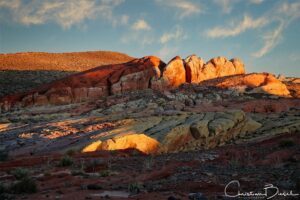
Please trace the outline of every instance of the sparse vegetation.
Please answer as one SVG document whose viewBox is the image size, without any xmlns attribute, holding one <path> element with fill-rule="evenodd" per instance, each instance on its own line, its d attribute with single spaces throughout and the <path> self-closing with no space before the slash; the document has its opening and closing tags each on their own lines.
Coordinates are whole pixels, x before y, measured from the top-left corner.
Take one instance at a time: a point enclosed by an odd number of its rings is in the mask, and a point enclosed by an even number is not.
<svg viewBox="0 0 300 200">
<path fill-rule="evenodd" d="M 73 161 L 71 157 L 67 155 L 65 155 L 60 161 L 58 165 L 58 166 L 63 167 L 65 167 L 73 165 Z"/>
<path fill-rule="evenodd" d="M 69 149 L 66 151 L 66 155 L 71 156 L 72 156 L 78 151 L 75 149 Z"/>
<path fill-rule="evenodd" d="M 284 148 L 291 147 L 295 145 L 295 142 L 293 140 L 289 139 L 284 139 L 286 140 L 281 140 L 279 143 L 279 147 Z"/>
<path fill-rule="evenodd" d="M 141 155 L 141 152 L 135 149 L 134 148 L 131 152 L 131 156 L 136 156 Z"/>
<path fill-rule="evenodd" d="M 152 156 L 148 157 L 145 159 L 143 164 L 144 168 L 144 169 L 149 170 L 151 170 L 152 169 L 154 164 L 154 160 Z"/>
<path fill-rule="evenodd" d="M 233 157 L 230 161 L 229 159 L 229 164 L 230 168 L 234 169 L 238 169 L 236 168 L 240 167 L 240 161 L 238 159 L 234 158 Z"/>
<path fill-rule="evenodd" d="M 90 171 L 95 172 L 96 171 L 96 167 L 101 164 L 100 160 L 96 159 L 92 159 L 94 160 L 91 160 L 87 163 L 86 164 L 85 169 L 89 169 Z"/>
<path fill-rule="evenodd" d="M 4 150 L 0 150 L 0 161 L 7 161 L 8 159 L 8 152 Z"/>
<path fill-rule="evenodd" d="M 102 177 L 104 177 L 111 176 L 116 174 L 118 173 L 110 170 L 104 170 L 100 172 L 99 171 L 99 175 Z"/>
<path fill-rule="evenodd" d="M 10 189 L 12 193 L 18 194 L 25 193 L 35 193 L 37 191 L 37 187 L 36 182 L 32 179 L 28 177 L 25 177 L 13 184 Z"/>
<path fill-rule="evenodd" d="M 7 187 L 2 183 L 0 183 L 0 195 L 6 192 L 7 191 Z"/>
<path fill-rule="evenodd" d="M 10 172 L 17 180 L 17 181 L 11 184 L 10 187 L 3 190 L 3 187 L 2 190 L 4 191 L 15 194 L 28 193 L 34 193 L 37 191 L 37 187 L 36 183 L 33 179 L 29 177 L 29 173 L 30 174 L 28 169 L 20 168 L 18 168 Z"/>
<path fill-rule="evenodd" d="M 136 183 L 132 183 L 128 185 L 128 192 L 132 195 L 134 195 L 139 194 L 142 188 L 142 185 L 140 183 L 134 182 Z"/>
<path fill-rule="evenodd" d="M 28 177 L 29 175 L 29 171 L 26 169 L 22 168 L 18 168 L 12 171 L 11 172 L 12 176 L 13 174 L 14 176 L 17 180 L 20 180 Z"/>
</svg>

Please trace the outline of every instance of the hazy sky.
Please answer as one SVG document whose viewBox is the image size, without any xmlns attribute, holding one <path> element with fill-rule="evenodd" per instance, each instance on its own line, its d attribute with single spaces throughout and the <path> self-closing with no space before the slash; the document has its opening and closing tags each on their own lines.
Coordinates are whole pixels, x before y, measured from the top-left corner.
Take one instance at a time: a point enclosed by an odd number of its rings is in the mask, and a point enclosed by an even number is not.
<svg viewBox="0 0 300 200">
<path fill-rule="evenodd" d="M 140 57 L 148 55 L 155 55 L 167 62 L 172 57 L 179 54 L 183 58 L 191 54 L 196 54 L 206 60 L 216 56 L 238 57 L 245 61 L 247 72 L 261 72 L 265 71 L 277 74 L 281 73 L 290 76 L 300 76 L 300 0 L 0 0 L 0 53 L 6 53 L 28 51 L 64 52 L 99 50 L 109 50 L 123 52 L 135 57 Z"/>
</svg>

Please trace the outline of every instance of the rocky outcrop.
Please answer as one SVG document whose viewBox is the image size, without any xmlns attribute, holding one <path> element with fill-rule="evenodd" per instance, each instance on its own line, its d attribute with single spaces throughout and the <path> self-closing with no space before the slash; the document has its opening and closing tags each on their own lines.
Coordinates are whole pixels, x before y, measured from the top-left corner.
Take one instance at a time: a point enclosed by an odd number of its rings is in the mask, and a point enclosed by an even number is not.
<svg viewBox="0 0 300 200">
<path fill-rule="evenodd" d="M 193 55 L 188 57 L 183 61 L 185 61 L 186 77 L 186 81 L 189 83 L 198 83 L 204 78 L 200 77 L 203 76 L 202 70 L 204 65 L 204 60 L 201 58 L 199 58 L 195 55 Z"/>
<path fill-rule="evenodd" d="M 198 83 L 204 80 L 225 76 L 244 73 L 244 66 L 240 60 L 234 59 L 229 61 L 223 57 L 214 58 L 205 64 L 203 60 L 194 55 L 184 60 L 177 56 L 170 61 L 167 65 L 158 58 L 152 56 L 144 57 L 140 59 L 136 59 L 126 63 L 113 65 L 102 66 L 83 72 L 79 73 L 51 83 L 37 89 L 24 94 L 13 95 L 5 97 L 1 100 L 2 104 L 1 110 L 6 111 L 15 108 L 31 106 L 40 106 L 49 104 L 54 105 L 59 105 L 84 102 L 85 101 L 93 101 L 110 95 L 121 94 L 130 91 L 142 90 L 149 88 L 160 91 L 174 88 L 186 83 Z M 270 88 L 263 88 L 267 90 Z"/>
<path fill-rule="evenodd" d="M 39 105 L 48 105 L 46 104 L 58 105 L 83 102 L 84 101 L 92 101 L 112 94 L 116 94 L 128 91 L 132 91 L 142 89 L 146 89 L 150 87 L 150 80 L 154 77 L 160 77 L 160 71 L 165 65 L 160 59 L 152 56 L 140 58 L 127 63 L 112 65 L 102 66 L 80 73 L 67 77 L 58 81 L 53 82 L 37 89 L 24 94 L 13 95 L 4 97 L 0 102 L 2 102 L 2 110 L 6 111 L 13 107 Z"/>
<path fill-rule="evenodd" d="M 146 117 L 142 119 L 134 119 L 126 120 L 121 122 L 122 126 L 110 131 L 108 131 L 99 135 L 98 140 L 86 146 L 83 150 L 85 152 L 99 150 L 113 150 L 120 149 L 135 148 L 145 153 L 162 153 L 175 152 L 201 148 L 211 148 L 222 145 L 231 140 L 252 133 L 262 126 L 261 124 L 246 116 L 244 112 L 240 110 L 232 110 L 223 112 L 195 114 L 189 113 L 182 113 L 181 115 L 152 117 Z M 102 135 L 106 137 L 101 137 Z"/>
<path fill-rule="evenodd" d="M 290 93 L 285 84 L 283 83 L 279 80 L 273 75 L 268 73 L 251 73 L 253 74 L 240 75 L 230 76 L 212 80 L 209 80 L 202 83 L 203 85 L 208 86 L 212 86 L 221 88 L 232 89 L 244 87 L 246 92 L 249 93 L 264 93 L 279 96 L 290 96 Z"/>
<path fill-rule="evenodd" d="M 176 87 L 186 82 L 186 72 L 184 67 L 184 63 L 182 59 L 178 56 L 171 60 L 163 70 L 162 75 L 162 76 L 167 82 L 170 87 Z"/>
<path fill-rule="evenodd" d="M 240 60 L 236 58 L 229 61 L 224 57 L 217 57 L 212 59 L 208 62 L 205 65 L 202 58 L 198 58 L 195 54 L 186 58 L 185 61 L 186 76 L 187 82 L 192 83 L 198 83 L 204 80 L 206 80 L 220 77 L 234 75 L 239 74 L 243 74 L 245 73 L 244 64 Z"/>
<path fill-rule="evenodd" d="M 282 80 L 281 80 L 287 87 L 287 88 L 292 96 L 296 98 L 300 98 L 300 78 L 282 78 Z"/>
</svg>

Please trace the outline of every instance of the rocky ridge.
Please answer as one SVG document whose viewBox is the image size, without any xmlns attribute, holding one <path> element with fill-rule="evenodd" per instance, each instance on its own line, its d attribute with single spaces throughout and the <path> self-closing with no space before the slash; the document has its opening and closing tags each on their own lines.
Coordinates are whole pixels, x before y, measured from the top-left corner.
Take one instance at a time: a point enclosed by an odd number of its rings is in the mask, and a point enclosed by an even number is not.
<svg viewBox="0 0 300 200">
<path fill-rule="evenodd" d="M 37 130 L 29 126 L 27 130 L 35 135 L 34 150 L 30 144 L 27 148 L 34 152 L 55 151 L 58 147 L 62 149 L 67 146 L 69 140 L 84 152 L 103 150 L 113 150 L 134 148 L 148 154 L 176 152 L 205 148 L 213 148 L 259 132 L 265 128 L 265 124 L 256 115 L 252 115 L 248 113 L 296 113 L 300 105 L 300 100 L 293 97 L 283 81 L 268 73 L 257 73 L 245 74 L 244 64 L 238 59 L 227 60 L 223 57 L 214 58 L 205 63 L 202 59 L 193 55 L 182 60 L 178 55 L 166 64 L 156 57 L 152 56 L 135 59 L 127 63 L 102 66 L 70 76 L 23 94 L 8 96 L 2 99 L 1 108 L 2 114 L 0 118 L 2 122 L 8 121 L 11 125 L 2 127 L 7 132 L 19 122 L 32 123 L 46 122 L 46 126 L 53 126 L 52 121 L 57 121 L 55 126 L 62 127 L 68 131 L 58 131 L 54 129 L 47 134 L 41 129 Z M 299 127 L 297 120 L 294 124 L 278 126 L 278 133 L 298 131 Z M 69 121 L 74 120 L 82 124 L 83 129 L 68 125 Z M 19 148 L 8 139 L 8 149 L 18 152 Z M 62 134 L 66 139 L 73 134 L 78 135 L 75 140 L 70 138 L 66 140 L 61 138 Z M 47 145 L 45 150 L 44 144 L 49 139 L 58 141 Z M 24 126 L 16 133 L 24 136 Z M 95 125 L 85 125 L 87 119 L 91 124 L 94 120 Z M 12 128 L 13 132 L 19 129 Z M 86 135 L 80 136 L 83 131 Z"/>
<path fill-rule="evenodd" d="M 204 80 L 238 74 L 245 74 L 244 65 L 239 59 L 233 59 L 230 61 L 223 57 L 217 57 L 204 64 L 202 59 L 194 55 L 183 60 L 179 57 L 176 57 L 167 64 L 163 63 L 160 59 L 152 56 L 136 59 L 127 63 L 121 64 L 102 66 L 84 72 L 69 76 L 63 79 L 41 87 L 26 93 L 17 95 L 13 95 L 2 98 L 0 105 L 2 111 L 7 111 L 13 108 L 17 108 L 31 106 L 38 106 L 50 104 L 57 105 L 75 103 L 86 101 L 93 101 L 105 96 L 121 93 L 128 91 L 140 90 L 150 88 L 156 90 L 164 90 L 176 87 L 185 83 L 198 83 Z"/>
<path fill-rule="evenodd" d="M 183 60 L 177 56 L 167 64 L 154 57 L 146 57 L 123 64 L 100 67 L 74 75 L 24 94 L 14 95 L 5 98 L 5 107 L 0 114 L 0 147 L 1 159 L 9 159 L 0 163 L 1 195 L 14 195 L 9 197 L 36 199 L 52 198 L 71 199 L 78 198 L 92 199 L 100 197 L 115 199 L 121 194 L 130 199 L 195 199 L 204 195 L 212 199 L 229 199 L 224 194 L 224 185 L 232 180 L 241 180 L 243 187 L 253 191 L 261 190 L 257 183 L 270 182 L 285 191 L 299 191 L 299 184 L 300 104 L 298 82 L 297 78 L 276 77 L 268 73 L 257 73 L 245 74 L 242 62 L 237 59 L 229 60 L 220 57 L 205 63 L 194 55 Z M 23 167 L 30 170 L 29 177 L 37 183 L 37 194 L 15 194 L 13 185 L 19 182 L 13 174 L 13 169 Z M 61 166 L 62 161 L 69 161 L 70 166 Z M 139 194 L 132 193 L 132 188 L 139 190 Z"/>
</svg>

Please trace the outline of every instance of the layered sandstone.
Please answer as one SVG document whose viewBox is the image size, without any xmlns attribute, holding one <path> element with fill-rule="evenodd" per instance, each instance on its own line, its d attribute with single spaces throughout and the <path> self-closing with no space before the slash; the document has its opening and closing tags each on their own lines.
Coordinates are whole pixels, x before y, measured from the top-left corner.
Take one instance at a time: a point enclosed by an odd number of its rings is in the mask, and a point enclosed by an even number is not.
<svg viewBox="0 0 300 200">
<path fill-rule="evenodd" d="M 121 121 L 122 126 L 116 128 L 110 131 L 105 132 L 98 136 L 99 140 L 95 141 L 83 148 L 83 152 L 87 152 L 99 150 L 118 150 L 132 148 L 137 149 L 147 154 L 152 153 L 163 153 L 183 151 L 194 149 L 198 147 L 205 148 L 212 148 L 224 144 L 232 139 L 250 134 L 260 128 L 261 124 L 246 116 L 245 112 L 238 110 L 230 110 L 225 112 L 205 113 L 200 114 L 184 113 L 180 115 L 171 116 L 145 117 L 142 119 L 129 119 Z"/>
<path fill-rule="evenodd" d="M 187 82 L 192 83 L 198 83 L 204 80 L 205 80 L 226 76 L 240 74 L 244 74 L 245 72 L 244 65 L 242 61 L 236 58 L 230 60 L 226 60 L 228 59 L 224 57 L 217 57 L 210 60 L 209 62 L 205 63 L 204 62 L 202 58 L 199 58 L 195 55 L 194 55 L 187 57 L 185 60 L 186 76 Z"/>
<path fill-rule="evenodd" d="M 232 88 L 230 89 L 240 88 L 238 89 L 244 88 L 245 92 L 250 93 L 264 93 L 279 96 L 290 96 L 290 93 L 286 85 L 275 77 L 273 74 L 267 73 L 250 73 L 252 74 L 240 75 L 230 76 L 212 80 L 209 80 L 201 84 L 208 86 L 213 86 L 223 88 Z"/>
<path fill-rule="evenodd" d="M 138 59 L 122 64 L 110 65 L 98 67 L 81 73 L 75 74 L 32 91 L 24 94 L 9 96 L 2 99 L 1 108 L 5 111 L 10 110 L 11 107 L 37 106 L 50 104 L 53 105 L 58 105 L 83 102 L 84 101 L 93 101 L 105 96 L 143 89 L 151 88 L 155 90 L 163 90 L 180 86 L 182 84 L 188 82 L 198 83 L 203 80 L 240 73 L 244 73 L 244 65 L 237 59 L 230 61 L 223 57 L 214 58 L 204 65 L 202 59 L 199 59 L 195 56 L 190 56 L 184 60 L 177 56 L 171 60 L 168 64 L 163 63 L 160 59 L 153 56 Z"/>
<path fill-rule="evenodd" d="M 102 66 L 80 73 L 66 77 L 66 78 L 48 84 L 24 94 L 13 95 L 5 97 L 0 101 L 1 103 L 2 110 L 6 111 L 13 107 L 22 107 L 38 105 L 45 105 L 49 104 L 54 105 L 58 105 L 76 103 L 89 100 L 93 101 L 112 94 L 117 94 L 129 91 L 145 89 L 150 87 L 150 81 L 152 77 L 160 77 L 160 69 L 166 65 L 161 60 L 152 56 L 139 59 L 136 59 L 127 63 L 121 64 Z"/>
</svg>

